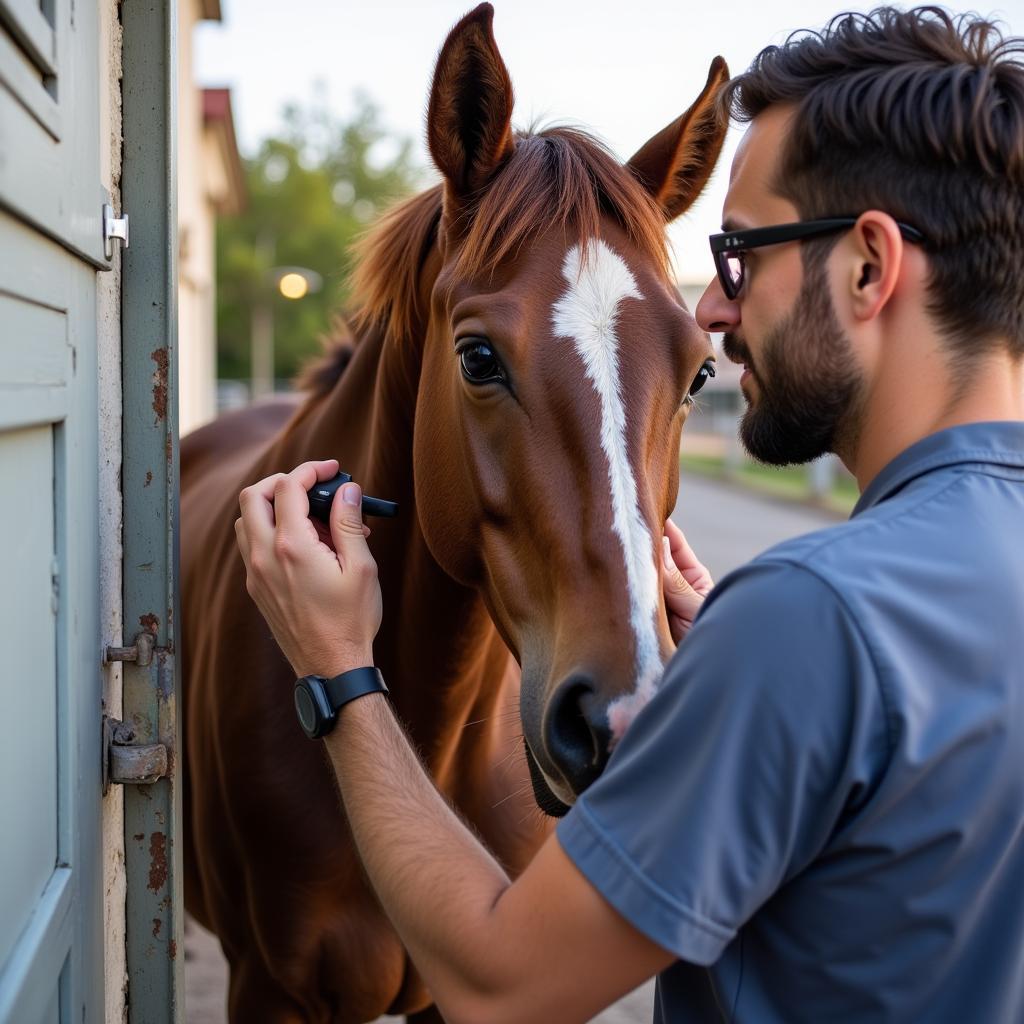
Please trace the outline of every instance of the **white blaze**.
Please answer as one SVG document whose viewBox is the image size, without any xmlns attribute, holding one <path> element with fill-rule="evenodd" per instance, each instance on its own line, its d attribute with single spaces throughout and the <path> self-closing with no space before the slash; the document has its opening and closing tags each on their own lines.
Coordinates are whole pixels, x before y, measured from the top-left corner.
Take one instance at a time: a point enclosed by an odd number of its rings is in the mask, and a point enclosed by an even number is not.
<svg viewBox="0 0 1024 1024">
<path fill-rule="evenodd" d="M 639 508 L 636 483 L 628 455 L 625 410 L 620 381 L 616 323 L 620 301 L 627 298 L 643 299 L 633 275 L 622 258 L 600 239 L 589 242 L 586 263 L 581 266 L 581 246 L 574 246 L 566 255 L 562 270 L 569 287 L 552 309 L 556 336 L 572 339 L 601 403 L 601 446 L 607 458 L 612 508 L 613 530 L 620 540 L 624 555 L 630 606 L 630 619 L 636 646 L 636 679 L 634 691 L 617 698 L 609 707 L 608 716 L 614 744 L 652 695 L 663 668 L 655 622 L 659 582 L 653 554 L 653 541 Z"/>
</svg>

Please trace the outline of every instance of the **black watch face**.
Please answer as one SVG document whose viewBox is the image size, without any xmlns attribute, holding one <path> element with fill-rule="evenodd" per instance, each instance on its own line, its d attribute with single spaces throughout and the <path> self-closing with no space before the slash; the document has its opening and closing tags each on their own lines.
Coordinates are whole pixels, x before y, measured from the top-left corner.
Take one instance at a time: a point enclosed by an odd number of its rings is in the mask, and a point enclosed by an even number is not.
<svg viewBox="0 0 1024 1024">
<path fill-rule="evenodd" d="M 308 687 L 304 685 L 296 685 L 294 693 L 295 706 L 300 725 L 309 737 L 316 737 L 318 721 L 317 709 L 312 695 Z"/>
</svg>

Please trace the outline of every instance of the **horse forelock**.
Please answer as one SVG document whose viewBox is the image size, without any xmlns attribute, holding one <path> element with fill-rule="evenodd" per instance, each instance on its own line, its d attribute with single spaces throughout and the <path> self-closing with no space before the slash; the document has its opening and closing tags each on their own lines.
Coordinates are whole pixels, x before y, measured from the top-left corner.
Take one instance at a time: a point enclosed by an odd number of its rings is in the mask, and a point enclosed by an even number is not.
<svg viewBox="0 0 1024 1024">
<path fill-rule="evenodd" d="M 503 263 L 518 256 L 524 245 L 540 234 L 555 229 L 580 242 L 585 260 L 590 241 L 602 235 L 601 220 L 611 217 L 641 253 L 667 272 L 668 256 L 664 215 L 642 186 L 601 142 L 580 129 L 558 126 L 531 133 L 517 133 L 515 151 L 473 206 L 467 235 L 458 252 L 451 280 L 490 275 Z"/>
<path fill-rule="evenodd" d="M 517 133 L 515 150 L 491 182 L 479 193 L 468 212 L 469 227 L 458 248 L 448 281 L 473 280 L 492 275 L 500 265 L 518 256 L 526 243 L 553 228 L 582 241 L 584 258 L 589 240 L 601 236 L 601 219 L 608 217 L 618 224 L 641 253 L 667 272 L 669 264 L 664 215 L 632 173 L 600 142 L 579 128 L 554 127 L 533 132 Z M 352 283 L 353 325 L 358 332 L 374 326 L 393 338 L 409 338 L 426 319 L 420 275 L 428 252 L 435 243 L 442 213 L 443 185 L 439 185 L 392 207 L 354 247 L 356 262 Z"/>
</svg>

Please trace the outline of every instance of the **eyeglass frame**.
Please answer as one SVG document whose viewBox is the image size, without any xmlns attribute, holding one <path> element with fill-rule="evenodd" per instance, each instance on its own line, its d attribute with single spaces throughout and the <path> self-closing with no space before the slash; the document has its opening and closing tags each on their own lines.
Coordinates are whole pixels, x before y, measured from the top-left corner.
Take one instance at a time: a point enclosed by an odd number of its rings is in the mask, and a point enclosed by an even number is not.
<svg viewBox="0 0 1024 1024">
<path fill-rule="evenodd" d="M 753 249 L 795 240 L 803 240 L 851 228 L 857 223 L 860 217 L 845 216 L 794 222 L 757 228 L 731 230 L 709 235 L 709 241 L 716 271 L 725 296 L 731 301 L 739 296 L 745 280 L 745 268 L 738 285 L 733 283 L 728 271 L 728 260 L 731 255 L 741 254 Z M 913 226 L 897 221 L 897 225 L 903 238 L 915 244 L 925 244 L 925 236 Z"/>
</svg>

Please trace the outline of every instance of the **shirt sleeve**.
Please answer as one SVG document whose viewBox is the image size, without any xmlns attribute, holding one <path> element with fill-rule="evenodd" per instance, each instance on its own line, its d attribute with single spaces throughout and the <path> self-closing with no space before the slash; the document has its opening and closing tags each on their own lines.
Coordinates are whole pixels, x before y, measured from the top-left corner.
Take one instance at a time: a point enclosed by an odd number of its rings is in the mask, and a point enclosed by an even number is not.
<svg viewBox="0 0 1024 1024">
<path fill-rule="evenodd" d="M 605 773 L 584 793 L 558 827 L 558 838 L 569 857 L 611 905 L 648 937 L 683 960 L 706 966 L 716 961 L 741 926 L 772 895 L 822 850 L 853 794 L 868 785 L 871 749 L 876 751 L 881 717 L 870 654 L 843 603 L 828 584 L 801 565 L 760 560 L 732 574 L 718 586 L 667 668 L 660 690 L 634 721 L 613 754 Z"/>
</svg>

